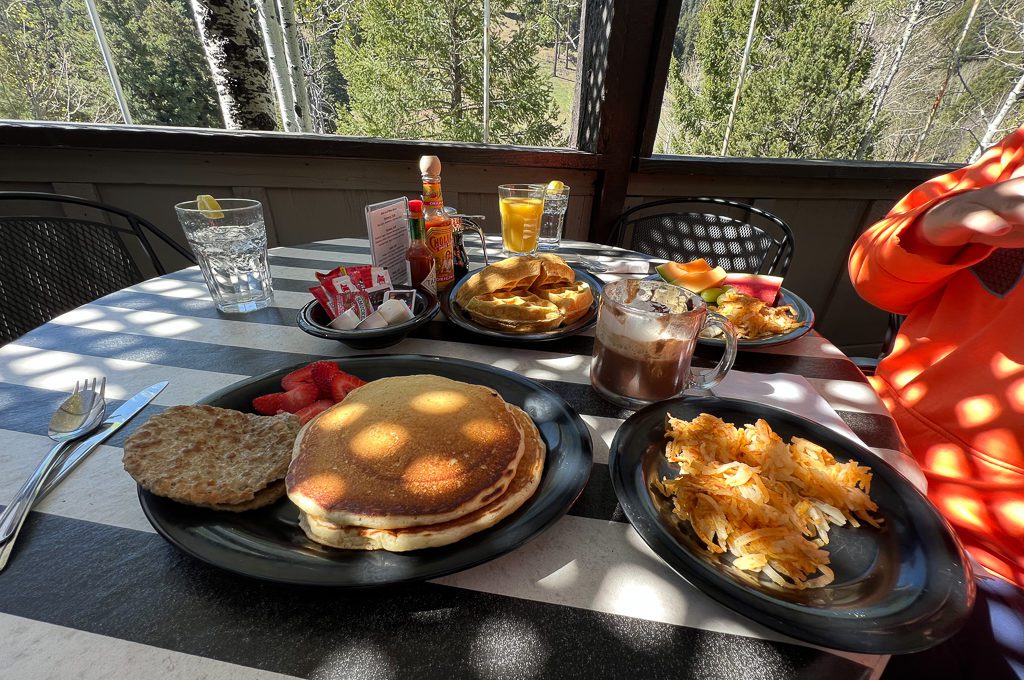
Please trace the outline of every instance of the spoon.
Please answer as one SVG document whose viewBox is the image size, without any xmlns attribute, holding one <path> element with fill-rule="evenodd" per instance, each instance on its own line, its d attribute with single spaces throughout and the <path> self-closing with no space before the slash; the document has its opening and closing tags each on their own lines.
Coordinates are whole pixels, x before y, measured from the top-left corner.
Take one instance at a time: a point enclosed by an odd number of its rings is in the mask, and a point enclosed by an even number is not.
<svg viewBox="0 0 1024 680">
<path fill-rule="evenodd" d="M 68 443 L 85 435 L 102 422 L 105 414 L 105 377 L 96 392 L 97 381 L 93 378 L 91 388 L 86 380 L 81 390 L 76 382 L 75 391 L 64 401 L 53 415 L 48 428 L 48 436 L 57 443 L 48 453 L 19 491 L 17 495 L 0 516 L 0 544 L 4 545 L 0 553 L 0 571 L 5 567 L 11 548 L 47 476 Z"/>
</svg>

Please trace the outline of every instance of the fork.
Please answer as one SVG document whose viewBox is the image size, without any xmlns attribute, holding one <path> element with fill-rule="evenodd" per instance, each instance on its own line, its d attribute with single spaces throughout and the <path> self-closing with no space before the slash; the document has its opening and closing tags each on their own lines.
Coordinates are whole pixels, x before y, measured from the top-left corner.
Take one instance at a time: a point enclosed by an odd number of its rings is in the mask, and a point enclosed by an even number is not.
<svg viewBox="0 0 1024 680">
<path fill-rule="evenodd" d="M 21 488 L 17 495 L 0 516 L 0 571 L 4 568 L 16 538 L 46 478 L 57 463 L 68 444 L 93 430 L 102 421 L 105 414 L 105 377 L 101 380 L 97 394 L 97 382 L 94 377 L 90 388 L 88 379 L 80 386 L 77 381 L 73 392 L 61 405 L 51 418 L 48 435 L 57 442 Z"/>
</svg>

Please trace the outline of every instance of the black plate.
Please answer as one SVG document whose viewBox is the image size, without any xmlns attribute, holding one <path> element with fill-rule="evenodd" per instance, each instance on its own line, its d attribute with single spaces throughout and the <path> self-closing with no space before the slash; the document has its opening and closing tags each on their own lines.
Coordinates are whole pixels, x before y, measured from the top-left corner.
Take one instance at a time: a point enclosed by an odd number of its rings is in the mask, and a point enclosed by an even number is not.
<svg viewBox="0 0 1024 680">
<path fill-rule="evenodd" d="M 722 604 L 788 636 L 826 647 L 869 654 L 900 654 L 924 650 L 950 637 L 964 624 L 973 605 L 975 590 L 971 567 L 951 528 L 922 494 L 895 469 L 863 447 L 817 423 L 776 408 L 742 400 L 711 397 L 691 397 L 658 402 L 637 412 L 620 427 L 611 445 L 609 467 L 615 492 L 627 517 L 647 544 L 683 578 Z M 825 447 L 840 461 L 852 459 L 870 466 L 873 471 L 871 495 L 884 519 L 883 528 L 832 527 L 828 547 L 836 580 L 829 586 L 801 591 L 781 589 L 764 580 L 752 585 L 724 560 L 707 551 L 688 525 L 674 516 L 670 503 L 649 486 L 654 477 L 675 477 L 678 472 L 664 459 L 666 413 L 688 420 L 704 411 L 740 426 L 763 417 L 785 441 L 797 434 Z"/>
<path fill-rule="evenodd" d="M 531 540 L 564 515 L 588 483 L 592 462 L 592 445 L 589 431 L 576 412 L 556 394 L 528 379 L 508 371 L 462 360 L 414 355 L 371 355 L 337 360 L 342 369 L 367 380 L 399 375 L 432 374 L 495 388 L 507 402 L 521 407 L 533 418 L 548 448 L 543 475 L 537 491 L 521 508 L 495 526 L 448 546 L 400 553 L 332 549 L 310 541 L 297 525 L 298 511 L 286 498 L 271 506 L 243 513 L 221 512 L 185 505 L 138 490 L 143 511 L 158 533 L 187 554 L 218 567 L 254 578 L 293 584 L 363 587 L 429 579 L 466 569 L 505 554 Z M 206 398 L 199 403 L 248 411 L 253 397 L 279 390 L 281 377 L 299 366 L 294 366 L 242 381 Z"/>
<path fill-rule="evenodd" d="M 604 285 L 603 281 L 581 268 L 573 266 L 577 279 L 587 283 L 593 292 L 594 300 L 588 312 L 574 323 L 551 330 L 533 333 L 516 333 L 488 328 L 475 323 L 454 301 L 458 291 L 470 277 L 464 277 L 453 285 L 446 294 L 440 296 L 441 308 L 449 320 L 459 327 L 484 336 L 515 342 L 537 342 L 548 341 L 574 335 L 592 326 L 596 323 L 600 295 Z"/>
<path fill-rule="evenodd" d="M 784 287 L 780 287 L 780 299 L 778 306 L 792 305 L 796 312 L 796 320 L 803 325 L 789 332 L 755 340 L 743 339 L 737 339 L 738 349 L 751 349 L 769 347 L 791 342 L 801 337 L 811 330 L 815 321 L 815 315 L 809 304 L 797 295 Z M 698 343 L 703 345 L 716 346 L 724 346 L 724 340 L 719 337 L 710 337 L 698 336 Z M 654 274 L 646 278 L 650 280 L 665 281 L 659 274 Z"/>
</svg>

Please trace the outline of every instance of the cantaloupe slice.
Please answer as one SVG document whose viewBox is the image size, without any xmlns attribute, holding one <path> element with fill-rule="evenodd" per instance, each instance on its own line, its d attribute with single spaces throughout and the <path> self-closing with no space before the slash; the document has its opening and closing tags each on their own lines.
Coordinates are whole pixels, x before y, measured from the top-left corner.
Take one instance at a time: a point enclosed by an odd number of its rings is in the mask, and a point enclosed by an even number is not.
<svg viewBox="0 0 1024 680">
<path fill-rule="evenodd" d="M 728 274 L 722 267 L 712 267 L 702 258 L 686 263 L 670 262 L 657 266 L 656 270 L 665 281 L 678 285 L 696 293 L 699 293 L 707 289 L 717 287 L 725 280 Z"/>
</svg>

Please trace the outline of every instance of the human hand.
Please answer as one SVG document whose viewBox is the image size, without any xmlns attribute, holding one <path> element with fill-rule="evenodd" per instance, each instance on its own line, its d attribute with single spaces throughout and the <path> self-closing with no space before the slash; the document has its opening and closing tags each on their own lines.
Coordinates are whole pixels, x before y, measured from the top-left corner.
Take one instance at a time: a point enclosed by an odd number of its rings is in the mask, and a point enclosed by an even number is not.
<svg viewBox="0 0 1024 680">
<path fill-rule="evenodd" d="M 969 192 L 953 196 L 930 209 L 919 221 L 919 237 L 930 245 L 946 248 L 963 246 L 969 243 L 976 243 L 1005 248 L 1015 248 L 1024 247 L 1024 177 L 1018 177 Z"/>
</svg>

